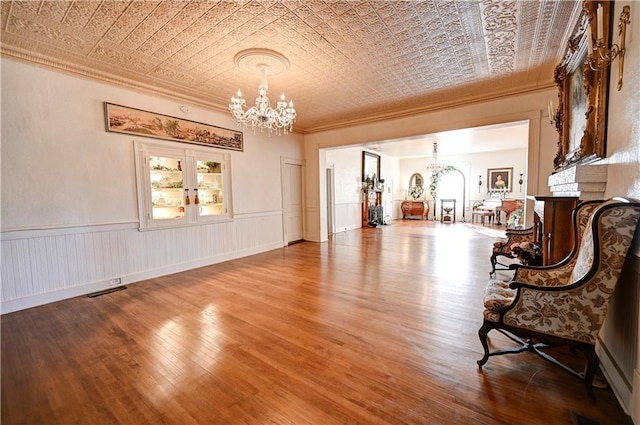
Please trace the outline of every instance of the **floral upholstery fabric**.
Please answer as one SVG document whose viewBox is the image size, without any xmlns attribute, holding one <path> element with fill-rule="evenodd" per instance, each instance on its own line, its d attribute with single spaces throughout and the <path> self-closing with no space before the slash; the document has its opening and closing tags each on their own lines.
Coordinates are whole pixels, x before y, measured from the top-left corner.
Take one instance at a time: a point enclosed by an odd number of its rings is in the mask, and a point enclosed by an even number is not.
<svg viewBox="0 0 640 425">
<path fill-rule="evenodd" d="M 491 279 L 485 290 L 484 302 L 485 310 L 484 315 L 486 320 L 494 321 L 498 321 L 499 317 L 498 311 L 512 304 L 516 294 L 516 290 L 509 287 L 509 283 L 498 279 Z"/>
<path fill-rule="evenodd" d="M 547 269 L 535 269 L 524 267 L 518 268 L 512 280 L 532 284 L 543 286 L 560 286 L 566 284 L 572 273 L 577 260 L 577 255 L 573 255 L 571 259 L 566 263 L 560 266 Z M 586 203 L 578 206 L 576 210 L 576 222 L 577 226 L 576 241 L 576 245 L 580 246 L 591 216 L 594 211 L 602 203 Z"/>
<path fill-rule="evenodd" d="M 510 247 L 515 243 L 528 242 L 534 242 L 535 238 L 534 236 L 533 229 L 527 229 L 523 231 L 507 231 L 507 239 L 494 242 L 493 247 L 493 253 L 500 254 L 508 256 L 512 256 Z"/>
<path fill-rule="evenodd" d="M 640 217 L 640 208 L 635 204 L 622 204 L 606 210 L 613 201 L 609 201 L 598 208 L 582 239 L 574 270 L 568 280 L 567 289 L 550 291 L 540 288 L 519 288 L 520 296 L 514 306 L 503 314 L 502 320 L 505 324 L 565 338 L 594 344 L 599 330 L 605 318 L 610 298 L 613 293 Z M 495 316 L 490 313 L 485 313 L 485 318 Z M 601 209 L 605 209 L 601 214 L 597 214 Z"/>
</svg>

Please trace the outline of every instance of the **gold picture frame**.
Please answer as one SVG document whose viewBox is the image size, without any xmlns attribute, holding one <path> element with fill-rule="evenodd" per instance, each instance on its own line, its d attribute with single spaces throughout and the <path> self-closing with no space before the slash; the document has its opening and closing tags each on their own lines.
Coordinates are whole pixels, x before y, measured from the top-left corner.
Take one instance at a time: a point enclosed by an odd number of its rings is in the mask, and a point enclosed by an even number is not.
<svg viewBox="0 0 640 425">
<path fill-rule="evenodd" d="M 194 144 L 239 151 L 243 151 L 243 136 L 242 132 L 227 129 L 211 125 L 123 106 L 105 102 L 106 131 Z"/>
<path fill-rule="evenodd" d="M 513 167 L 507 167 L 503 168 L 496 168 L 487 170 L 487 182 L 488 192 L 512 192 L 513 184 Z"/>
<path fill-rule="evenodd" d="M 609 66 L 599 66 L 601 59 L 589 51 L 589 46 L 595 44 L 595 36 L 598 32 L 596 14 L 597 7 L 602 6 L 603 20 L 602 36 L 605 46 L 610 44 L 610 19 L 612 8 L 611 1 L 588 1 L 583 2 L 583 8 L 578 21 L 568 42 L 564 60 L 556 67 L 554 78 L 559 90 L 558 96 L 559 100 L 558 109 L 553 119 L 559 135 L 558 148 L 554 163 L 554 170 L 558 171 L 580 163 L 587 163 L 605 157 L 606 153 L 606 114 L 609 74 Z"/>
</svg>

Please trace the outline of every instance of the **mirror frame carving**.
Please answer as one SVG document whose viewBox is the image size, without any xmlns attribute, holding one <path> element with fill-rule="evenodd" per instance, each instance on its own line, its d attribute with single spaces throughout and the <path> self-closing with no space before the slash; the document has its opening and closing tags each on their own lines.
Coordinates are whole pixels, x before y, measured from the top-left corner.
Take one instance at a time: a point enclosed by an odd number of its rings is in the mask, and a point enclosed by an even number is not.
<svg viewBox="0 0 640 425">
<path fill-rule="evenodd" d="M 424 180 L 423 176 L 419 173 L 413 173 L 410 178 L 408 188 L 409 186 L 409 189 L 414 186 L 413 183 L 416 177 L 419 177 L 421 181 L 421 187 L 424 188 Z"/>
<path fill-rule="evenodd" d="M 610 43 L 610 28 L 611 2 L 586 0 L 583 4 L 583 8 L 572 34 L 568 41 L 564 59 L 555 69 L 554 78 L 559 90 L 558 96 L 559 102 L 555 117 L 551 117 L 559 134 L 558 148 L 554 163 L 554 172 L 577 164 L 589 162 L 606 157 L 606 113 L 609 79 L 609 67 L 602 64 L 597 54 L 589 56 L 588 37 L 592 37 L 594 46 L 593 34 L 597 34 L 596 10 L 599 4 L 603 6 L 603 41 L 607 47 Z M 592 61 L 593 70 L 589 63 L 588 58 Z M 592 31 L 587 30 L 590 23 Z"/>
<path fill-rule="evenodd" d="M 366 171 L 368 171 L 367 166 L 367 159 L 372 162 L 372 160 L 376 162 L 375 167 L 375 173 L 377 178 L 380 179 L 380 155 L 374 154 L 366 151 L 362 151 L 362 182 L 366 181 L 365 180 L 367 175 L 371 175 Z"/>
</svg>

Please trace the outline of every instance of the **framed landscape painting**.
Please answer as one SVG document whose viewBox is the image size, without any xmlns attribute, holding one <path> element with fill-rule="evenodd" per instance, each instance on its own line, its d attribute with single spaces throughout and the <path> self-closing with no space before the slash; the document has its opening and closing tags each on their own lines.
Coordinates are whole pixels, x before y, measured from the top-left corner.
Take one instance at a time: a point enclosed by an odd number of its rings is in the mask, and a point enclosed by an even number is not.
<svg viewBox="0 0 640 425">
<path fill-rule="evenodd" d="M 208 146 L 239 151 L 243 151 L 243 136 L 242 132 L 227 129 L 193 121 L 132 108 L 105 102 L 106 131 L 110 132 L 121 133 L 154 138 Z"/>
</svg>

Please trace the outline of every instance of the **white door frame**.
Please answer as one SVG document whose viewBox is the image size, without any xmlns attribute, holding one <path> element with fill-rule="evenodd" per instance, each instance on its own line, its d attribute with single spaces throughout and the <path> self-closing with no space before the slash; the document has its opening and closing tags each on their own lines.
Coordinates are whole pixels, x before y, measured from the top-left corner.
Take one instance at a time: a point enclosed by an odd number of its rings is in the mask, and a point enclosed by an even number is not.
<svg viewBox="0 0 640 425">
<path fill-rule="evenodd" d="M 326 179 L 327 201 L 327 229 L 328 235 L 336 234 L 335 211 L 335 172 L 334 165 L 332 164 L 326 167 Z"/>
<path fill-rule="evenodd" d="M 281 157 L 281 171 L 282 215 L 283 237 L 283 246 L 288 245 L 287 218 L 288 220 L 287 211 L 287 190 L 286 173 L 285 169 L 286 165 L 292 165 L 301 166 L 301 187 L 302 211 L 300 211 L 302 219 L 303 237 L 306 241 L 306 216 L 305 211 L 306 207 L 305 192 L 305 161 L 301 159 L 290 158 L 286 157 Z"/>
</svg>

